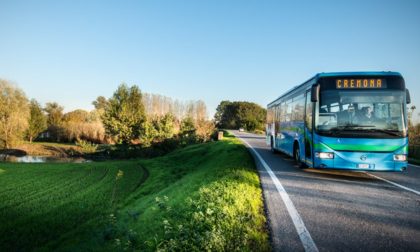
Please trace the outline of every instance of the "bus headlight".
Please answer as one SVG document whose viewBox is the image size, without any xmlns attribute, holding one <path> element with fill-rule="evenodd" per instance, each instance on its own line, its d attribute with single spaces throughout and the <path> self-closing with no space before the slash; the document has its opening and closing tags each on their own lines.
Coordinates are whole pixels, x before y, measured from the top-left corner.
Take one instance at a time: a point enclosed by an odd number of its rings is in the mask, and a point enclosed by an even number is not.
<svg viewBox="0 0 420 252">
<path fill-rule="evenodd" d="M 334 159 L 334 153 L 328 152 L 316 152 L 315 155 L 317 158 L 324 159 Z"/>
<path fill-rule="evenodd" d="M 394 161 L 407 161 L 407 156 L 404 154 L 398 154 L 393 156 Z"/>
</svg>

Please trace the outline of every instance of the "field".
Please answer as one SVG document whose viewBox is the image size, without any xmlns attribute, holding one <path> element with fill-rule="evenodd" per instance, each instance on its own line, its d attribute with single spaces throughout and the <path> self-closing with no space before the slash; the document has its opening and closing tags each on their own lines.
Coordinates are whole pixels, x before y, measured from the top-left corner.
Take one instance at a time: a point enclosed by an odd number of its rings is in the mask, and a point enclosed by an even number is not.
<svg viewBox="0 0 420 252">
<path fill-rule="evenodd" d="M 0 251 L 52 250 L 65 251 L 93 250 L 97 251 L 136 250 L 147 251 L 164 250 L 184 250 L 188 251 L 207 250 L 266 251 L 270 250 L 263 208 L 262 195 L 258 177 L 251 157 L 243 145 L 233 138 L 228 138 L 224 141 L 193 145 L 173 152 L 165 156 L 153 159 L 86 163 L 82 164 L 2 164 L 0 168 Z"/>
</svg>

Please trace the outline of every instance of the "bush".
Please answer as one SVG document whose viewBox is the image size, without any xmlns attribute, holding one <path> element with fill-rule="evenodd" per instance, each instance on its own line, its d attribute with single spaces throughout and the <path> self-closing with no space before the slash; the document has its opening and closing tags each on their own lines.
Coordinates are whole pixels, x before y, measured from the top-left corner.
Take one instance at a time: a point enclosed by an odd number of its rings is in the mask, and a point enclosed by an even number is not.
<svg viewBox="0 0 420 252">
<path fill-rule="evenodd" d="M 96 144 L 94 144 L 84 140 L 79 139 L 76 141 L 76 145 L 80 147 L 84 153 L 95 153 L 97 151 L 98 145 Z"/>
</svg>

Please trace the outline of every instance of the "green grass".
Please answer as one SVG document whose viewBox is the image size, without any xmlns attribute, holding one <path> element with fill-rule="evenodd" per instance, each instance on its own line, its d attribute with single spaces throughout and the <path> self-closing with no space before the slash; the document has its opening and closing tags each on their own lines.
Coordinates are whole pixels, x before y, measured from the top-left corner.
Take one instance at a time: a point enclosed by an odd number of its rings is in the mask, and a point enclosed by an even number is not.
<svg viewBox="0 0 420 252">
<path fill-rule="evenodd" d="M 244 147 L 236 138 L 228 137 L 223 141 L 195 145 L 180 149 L 165 156 L 146 160 L 118 161 L 81 164 L 5 164 L 0 170 L 0 251 L 19 250 L 64 251 L 85 250 L 108 251 L 129 250 L 152 251 L 158 250 L 169 251 L 177 250 L 192 251 L 212 250 L 219 251 L 266 251 L 270 250 L 263 209 L 262 194 L 257 173 L 254 167 L 252 158 Z"/>
<path fill-rule="evenodd" d="M 110 208 L 124 200 L 136 187 L 143 172 L 135 161 L 123 162 L 93 163 L 80 165 L 68 164 L 10 164 L 2 165 L 3 171 L 0 175 L 1 188 L 0 193 L 0 242 L 2 251 L 17 250 L 28 250 L 35 247 L 42 247 L 50 241 L 60 238 L 64 233 L 77 229 L 79 225 L 86 223 L 109 211 Z M 124 171 L 124 178 L 120 181 L 116 181 L 116 176 L 119 170 Z"/>
</svg>

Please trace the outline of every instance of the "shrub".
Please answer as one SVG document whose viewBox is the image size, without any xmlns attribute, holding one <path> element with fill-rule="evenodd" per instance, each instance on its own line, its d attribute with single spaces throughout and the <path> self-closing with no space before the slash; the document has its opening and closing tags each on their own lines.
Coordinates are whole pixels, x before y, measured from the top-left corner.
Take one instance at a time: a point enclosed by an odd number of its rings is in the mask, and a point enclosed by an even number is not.
<svg viewBox="0 0 420 252">
<path fill-rule="evenodd" d="M 84 153 L 93 153 L 97 151 L 98 145 L 96 144 L 94 144 L 84 140 L 79 139 L 76 141 L 76 145 L 80 147 Z"/>
</svg>

